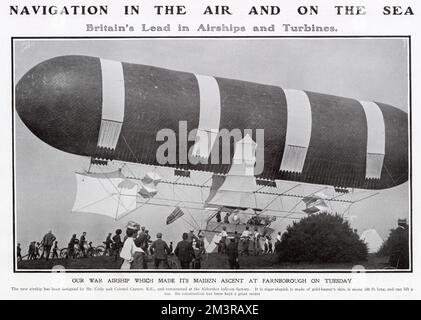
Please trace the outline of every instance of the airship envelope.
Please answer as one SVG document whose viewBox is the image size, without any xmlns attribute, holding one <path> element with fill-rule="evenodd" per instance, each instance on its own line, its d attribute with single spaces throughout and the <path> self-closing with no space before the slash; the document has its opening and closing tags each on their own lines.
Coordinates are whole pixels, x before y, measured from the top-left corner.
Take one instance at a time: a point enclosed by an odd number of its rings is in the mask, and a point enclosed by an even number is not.
<svg viewBox="0 0 421 320">
<path fill-rule="evenodd" d="M 263 168 L 254 175 L 261 179 L 284 180 L 349 188 L 380 189 L 393 187 L 408 181 L 408 113 L 382 102 L 366 101 L 274 86 L 178 71 L 151 66 L 107 60 L 97 57 L 72 55 L 56 57 L 37 64 L 24 75 L 16 85 L 15 104 L 18 114 L 28 128 L 42 141 L 65 152 L 105 160 L 114 160 L 152 165 L 162 165 L 189 170 L 200 170 L 225 175 L 232 169 L 232 162 L 212 161 L 212 155 L 219 154 L 216 159 L 222 158 L 220 138 L 221 132 L 245 131 L 251 132 L 250 138 L 256 143 L 256 167 Z M 163 128 L 176 133 L 175 161 L 162 164 L 156 157 L 162 142 L 156 136 Z M 245 134 L 238 139 L 231 139 L 229 158 L 233 161 L 235 145 Z M 183 122 L 188 133 L 193 132 L 193 138 L 183 143 L 186 135 L 179 130 Z M 258 142 L 258 130 L 264 130 L 263 144 Z M 206 160 L 193 164 L 192 157 Z"/>
</svg>

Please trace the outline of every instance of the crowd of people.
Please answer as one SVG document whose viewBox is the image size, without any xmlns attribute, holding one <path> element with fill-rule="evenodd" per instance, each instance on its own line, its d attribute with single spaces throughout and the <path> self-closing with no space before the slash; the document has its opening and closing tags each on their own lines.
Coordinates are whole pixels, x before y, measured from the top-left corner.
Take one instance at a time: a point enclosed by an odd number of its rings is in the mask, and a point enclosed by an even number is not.
<svg viewBox="0 0 421 320">
<path fill-rule="evenodd" d="M 156 234 L 156 239 L 152 241 L 149 231 L 143 226 L 131 221 L 126 225 L 125 235 L 121 229 L 115 230 L 114 234 L 109 232 L 102 246 L 95 247 L 88 241 L 86 232 L 82 233 L 79 238 L 74 233 L 65 249 L 58 249 L 58 242 L 52 231 L 47 232 L 40 242 L 32 241 L 29 246 L 28 253 L 25 257 L 29 260 L 41 259 L 45 258 L 45 260 L 63 258 L 73 259 L 100 255 L 113 257 L 114 261 L 121 261 L 121 269 L 148 269 L 148 261 L 152 260 L 154 268 L 171 268 L 168 257 L 172 257 L 172 261 L 177 260 L 177 267 L 184 269 L 200 269 L 206 253 L 204 235 L 201 231 L 197 236 L 193 230 L 182 234 L 181 239 L 174 248 L 172 242 L 166 243 L 161 232 Z M 227 256 L 229 267 L 233 269 L 239 269 L 239 255 L 257 255 L 261 253 L 266 254 L 273 253 L 273 243 L 270 235 L 260 234 L 257 227 L 251 232 L 250 226 L 246 226 L 244 231 L 240 234 L 236 231 L 232 233 L 228 233 L 224 225 L 219 235 L 221 239 L 216 244 L 218 253 Z M 19 262 L 23 259 L 21 245 L 17 243 L 17 256 Z M 278 233 L 275 243 L 275 254 L 277 250 L 277 245 L 281 240 L 281 233 Z"/>
<path fill-rule="evenodd" d="M 58 252 L 58 243 L 56 239 L 51 230 L 45 234 L 43 238 L 40 242 L 32 241 L 29 245 L 28 252 L 26 256 L 28 260 L 41 259 L 45 257 L 46 260 L 49 260 L 51 252 L 53 259 L 59 257 Z M 21 246 L 19 242 L 17 245 L 17 258 L 19 262 L 23 259 Z"/>
<path fill-rule="evenodd" d="M 246 255 L 255 254 L 253 255 L 278 253 L 280 249 L 280 245 L 282 238 L 282 233 L 278 231 L 274 244 L 270 234 L 261 234 L 257 228 L 254 228 L 254 232 L 250 230 L 250 226 L 246 226 L 244 231 L 240 234 L 235 230 L 233 235 L 229 236 L 225 226 L 223 226 L 219 236 L 220 240 L 217 244 L 217 252 L 221 254 L 227 254 L 229 262 L 230 268 L 234 269 L 239 267 L 238 259 L 239 255 Z"/>
<path fill-rule="evenodd" d="M 22 256 L 22 250 L 20 242 L 17 245 L 17 258 L 19 262 L 25 258 L 28 260 L 44 259 L 48 261 L 50 259 L 56 259 L 63 258 L 62 249 L 59 249 L 57 239 L 50 229 L 50 231 L 44 235 L 41 241 L 31 241 L 28 250 L 27 255 Z M 86 257 L 92 255 L 95 250 L 91 242 L 93 241 L 87 242 L 86 237 L 86 232 L 83 232 L 79 240 L 76 238 L 76 234 L 73 234 L 67 247 L 67 249 L 64 253 L 64 257 L 69 258 L 75 258 L 77 252 L 79 257 Z"/>
<path fill-rule="evenodd" d="M 205 252 L 204 234 L 195 235 L 193 229 L 188 233 L 183 233 L 181 241 L 177 243 L 174 250 L 172 242 L 168 245 L 160 232 L 156 234 L 156 240 L 151 241 L 151 237 L 145 228 L 134 222 L 129 222 L 126 228 L 126 233 L 125 238 L 121 243 L 117 238 L 117 243 L 120 243 L 121 249 L 117 247 L 113 249 L 117 257 L 118 253 L 123 260 L 121 269 L 144 269 L 148 268 L 148 263 L 149 256 L 153 256 L 153 264 L 154 268 L 170 268 L 168 257 L 173 256 L 177 257 L 179 265 L 183 269 L 200 269 L 203 255 Z M 110 234 L 105 241 L 107 250 L 112 247 Z M 116 242 L 113 236 L 114 247 Z M 122 230 L 118 230 L 120 235 Z"/>
</svg>

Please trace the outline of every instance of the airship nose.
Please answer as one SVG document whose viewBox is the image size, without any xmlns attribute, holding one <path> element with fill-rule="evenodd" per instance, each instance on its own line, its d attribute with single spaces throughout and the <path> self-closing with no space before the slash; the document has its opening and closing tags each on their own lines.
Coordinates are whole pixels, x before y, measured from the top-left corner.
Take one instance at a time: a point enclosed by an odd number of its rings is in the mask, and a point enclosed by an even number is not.
<svg viewBox="0 0 421 320">
<path fill-rule="evenodd" d="M 24 123 L 35 135 L 48 144 L 67 152 L 83 155 L 89 155 L 95 151 L 101 119 L 101 91 L 101 71 L 99 58 L 82 56 L 60 56 L 40 63 L 28 71 L 19 81 L 16 86 L 15 97 L 15 105 L 17 112 Z"/>
</svg>

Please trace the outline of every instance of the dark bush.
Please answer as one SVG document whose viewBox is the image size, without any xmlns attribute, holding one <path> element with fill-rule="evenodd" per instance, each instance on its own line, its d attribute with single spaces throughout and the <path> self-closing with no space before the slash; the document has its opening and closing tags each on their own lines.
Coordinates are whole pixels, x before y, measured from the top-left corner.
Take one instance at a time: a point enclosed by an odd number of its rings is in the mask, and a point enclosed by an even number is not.
<svg viewBox="0 0 421 320">
<path fill-rule="evenodd" d="M 409 269 L 409 235 L 408 226 L 403 227 L 399 227 L 391 230 L 388 238 L 383 244 L 377 253 L 377 255 L 382 257 L 389 256 L 389 263 L 392 267 L 400 269 Z"/>
<path fill-rule="evenodd" d="M 366 260 L 368 252 L 367 246 L 351 228 L 348 222 L 338 215 L 321 213 L 306 217 L 298 222 L 294 222 L 293 225 L 288 227 L 282 238 L 279 248 L 279 260 L 291 262 L 332 263 L 354 262 Z"/>
</svg>

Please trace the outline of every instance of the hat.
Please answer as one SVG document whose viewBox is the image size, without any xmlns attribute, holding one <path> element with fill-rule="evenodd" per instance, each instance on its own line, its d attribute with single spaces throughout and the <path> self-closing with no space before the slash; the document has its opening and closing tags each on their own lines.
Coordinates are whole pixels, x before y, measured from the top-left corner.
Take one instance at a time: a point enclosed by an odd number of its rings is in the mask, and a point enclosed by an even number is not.
<svg viewBox="0 0 421 320">
<path fill-rule="evenodd" d="M 140 225 L 137 223 L 133 221 L 129 221 L 127 224 L 126 228 L 129 229 L 138 230 L 140 229 Z"/>
</svg>

